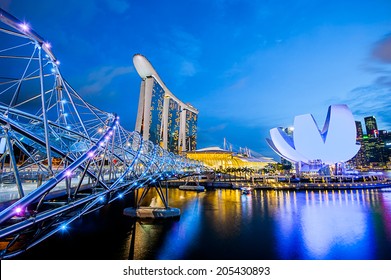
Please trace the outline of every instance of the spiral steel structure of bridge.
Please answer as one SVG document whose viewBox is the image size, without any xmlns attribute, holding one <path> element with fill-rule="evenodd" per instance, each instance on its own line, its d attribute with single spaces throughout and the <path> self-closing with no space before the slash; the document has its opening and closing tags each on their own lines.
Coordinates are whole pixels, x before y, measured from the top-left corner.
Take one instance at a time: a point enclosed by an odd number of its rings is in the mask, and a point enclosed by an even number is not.
<svg viewBox="0 0 391 280">
<path fill-rule="evenodd" d="M 120 118 L 115 114 L 105 112 L 86 102 L 61 75 L 59 61 L 52 51 L 50 43 L 46 41 L 26 23 L 19 20 L 0 8 L 0 256 L 3 260 L 20 254 L 59 231 L 66 230 L 68 225 L 76 219 L 88 213 L 93 212 L 135 190 L 153 184 L 171 177 L 199 172 L 202 167 L 200 163 L 175 155 L 148 141 L 144 141 L 137 132 L 129 132 L 120 125 Z"/>
</svg>

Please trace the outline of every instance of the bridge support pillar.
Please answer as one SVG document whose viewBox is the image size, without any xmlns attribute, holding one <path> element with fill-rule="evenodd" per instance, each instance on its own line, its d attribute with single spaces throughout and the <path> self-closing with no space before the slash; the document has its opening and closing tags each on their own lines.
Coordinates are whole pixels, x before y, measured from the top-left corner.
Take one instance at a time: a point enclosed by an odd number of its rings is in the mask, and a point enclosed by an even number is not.
<svg viewBox="0 0 391 280">
<path fill-rule="evenodd" d="M 136 190 L 136 206 L 134 207 L 125 208 L 123 212 L 124 215 L 129 216 L 134 218 L 149 219 L 160 219 L 175 218 L 180 217 L 181 212 L 179 208 L 173 208 L 169 207 L 168 202 L 168 187 L 166 184 L 166 191 L 164 192 L 160 182 L 158 182 L 143 188 L 141 195 L 138 195 L 139 189 Z M 151 202 L 150 206 L 141 206 L 146 196 L 151 189 L 155 189 L 159 197 L 163 203 L 163 207 L 158 207 L 155 199 Z"/>
</svg>

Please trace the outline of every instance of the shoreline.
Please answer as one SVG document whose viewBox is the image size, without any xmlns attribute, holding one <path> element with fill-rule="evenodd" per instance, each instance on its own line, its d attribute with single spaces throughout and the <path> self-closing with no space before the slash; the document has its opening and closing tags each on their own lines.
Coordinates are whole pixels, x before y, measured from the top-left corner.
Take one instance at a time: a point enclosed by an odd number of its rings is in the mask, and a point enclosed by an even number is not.
<svg viewBox="0 0 391 280">
<path fill-rule="evenodd" d="M 203 186 L 208 190 L 213 189 L 237 189 L 239 190 L 244 187 L 248 187 L 255 190 L 295 190 L 299 191 L 304 190 L 339 190 L 376 189 L 391 188 L 391 182 L 387 181 L 382 181 L 380 182 L 371 182 L 349 183 L 289 183 L 265 183 L 237 182 L 200 182 L 200 185 Z M 168 183 L 168 188 L 179 188 L 179 185 L 183 184 L 183 181 L 172 181 Z"/>
</svg>

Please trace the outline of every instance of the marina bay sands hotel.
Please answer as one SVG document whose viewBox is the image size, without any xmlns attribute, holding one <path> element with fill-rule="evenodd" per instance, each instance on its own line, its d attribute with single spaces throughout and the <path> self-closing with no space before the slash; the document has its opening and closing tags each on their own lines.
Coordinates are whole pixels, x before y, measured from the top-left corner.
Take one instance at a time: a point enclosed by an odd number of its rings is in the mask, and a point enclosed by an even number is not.
<svg viewBox="0 0 391 280">
<path fill-rule="evenodd" d="M 176 154 L 180 154 L 183 152 L 196 150 L 197 138 L 197 124 L 198 110 L 189 104 L 185 104 L 174 95 L 165 85 L 147 58 L 137 53 L 133 58 L 133 62 L 136 70 L 142 79 L 135 130 L 142 134 L 144 139 L 147 139 L 167 150 Z"/>
</svg>

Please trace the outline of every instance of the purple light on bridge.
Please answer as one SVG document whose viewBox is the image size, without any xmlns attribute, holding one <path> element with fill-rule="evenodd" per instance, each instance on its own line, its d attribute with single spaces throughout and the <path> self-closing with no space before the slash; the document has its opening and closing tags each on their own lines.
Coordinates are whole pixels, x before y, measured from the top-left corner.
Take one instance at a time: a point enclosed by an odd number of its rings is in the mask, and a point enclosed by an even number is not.
<svg viewBox="0 0 391 280">
<path fill-rule="evenodd" d="M 65 173 L 66 178 L 67 177 L 71 177 L 72 175 L 72 171 L 71 170 L 67 170 Z"/>
<path fill-rule="evenodd" d="M 30 28 L 29 24 L 24 22 L 25 23 L 22 23 L 19 25 L 22 30 L 26 32 L 30 30 Z"/>
</svg>

